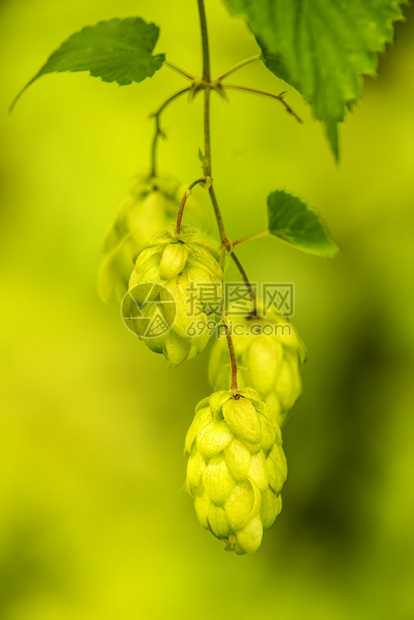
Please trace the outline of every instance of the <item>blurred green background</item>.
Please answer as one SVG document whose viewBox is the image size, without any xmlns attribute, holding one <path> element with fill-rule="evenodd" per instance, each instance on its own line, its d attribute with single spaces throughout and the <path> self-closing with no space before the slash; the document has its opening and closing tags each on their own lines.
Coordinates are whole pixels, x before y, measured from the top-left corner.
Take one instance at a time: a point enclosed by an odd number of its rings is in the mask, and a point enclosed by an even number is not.
<svg viewBox="0 0 414 620">
<path fill-rule="evenodd" d="M 118 16 L 139 15 L 162 26 L 157 51 L 166 51 L 170 60 L 197 74 L 201 67 L 196 1 L 82 0 L 3 0 L 0 5 L 0 45 L 2 62 L 0 191 L 1 317 L 0 514 L 0 619 L 5 620 L 96 620 L 148 618 L 241 618 L 408 620 L 414 618 L 414 317 L 414 11 L 407 9 L 408 23 L 397 26 L 396 43 L 380 63 L 380 79 L 367 81 L 364 98 L 342 129 L 342 164 L 336 169 L 320 126 L 312 120 L 310 110 L 290 88 L 287 99 L 306 122 L 300 127 L 276 102 L 237 92 L 229 93 L 230 105 L 214 96 L 212 119 L 214 180 L 230 236 L 234 239 L 265 228 L 265 198 L 270 190 L 284 189 L 300 196 L 324 215 L 344 252 L 334 261 L 304 255 L 275 240 L 267 239 L 242 246 L 238 252 L 252 280 L 293 281 L 296 286 L 296 325 L 308 347 L 309 359 L 303 373 L 304 391 L 283 434 L 290 473 L 283 495 L 284 510 L 253 557 L 235 557 L 198 524 L 190 498 L 181 493 L 185 472 L 183 442 L 196 403 L 210 391 L 206 376 L 207 354 L 172 371 L 123 327 L 117 305 L 103 306 L 95 292 L 101 240 L 119 202 L 131 187 L 131 177 L 147 167 L 153 126 L 148 117 L 169 94 L 183 85 L 182 78 L 165 68 L 143 83 L 123 89 L 80 74 L 46 75 L 27 92 L 10 118 L 6 112 L 12 98 L 64 38 L 85 25 Z M 187 183 L 199 176 L 198 148 L 202 146 L 201 99 L 189 104 L 181 98 L 163 116 L 169 139 L 160 146 L 160 169 Z M 213 72 L 218 73 L 257 50 L 243 22 L 231 19 L 219 0 L 207 0 Z M 263 68 L 252 64 L 231 81 L 277 92 L 285 88 Z"/>
</svg>

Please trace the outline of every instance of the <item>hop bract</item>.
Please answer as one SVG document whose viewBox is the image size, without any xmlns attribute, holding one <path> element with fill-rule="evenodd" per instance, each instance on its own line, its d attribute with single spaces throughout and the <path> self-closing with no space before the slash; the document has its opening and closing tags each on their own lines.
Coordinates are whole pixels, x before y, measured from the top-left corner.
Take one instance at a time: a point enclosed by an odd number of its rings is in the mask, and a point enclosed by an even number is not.
<svg viewBox="0 0 414 620">
<path fill-rule="evenodd" d="M 196 512 L 201 525 L 212 532 L 216 537 L 226 542 L 226 550 L 234 550 L 237 554 L 254 553 L 261 544 L 263 532 L 271 526 L 282 509 L 281 491 L 287 476 L 287 467 L 282 445 L 281 431 L 274 414 L 254 390 L 247 388 L 239 391 L 220 391 L 201 401 L 196 409 L 195 417 L 187 434 L 184 450 L 189 454 L 186 483 L 189 494 L 194 498 Z"/>
<path fill-rule="evenodd" d="M 230 314 L 231 318 L 230 326 L 238 367 L 238 377 L 239 387 L 249 386 L 258 392 L 275 414 L 278 422 L 282 428 L 301 391 L 300 365 L 306 358 L 306 351 L 294 328 L 286 319 L 270 309 L 264 313 L 259 303 L 259 317 L 250 315 L 246 316 Z M 213 345 L 209 366 L 210 382 L 215 390 L 228 389 L 230 363 L 226 338 L 222 335 Z"/>
<path fill-rule="evenodd" d="M 177 366 L 185 360 L 192 358 L 204 349 L 214 328 L 221 318 L 222 280 L 222 270 L 214 255 L 214 250 L 199 239 L 197 233 L 191 231 L 175 236 L 165 231 L 154 236 L 151 242 L 139 254 L 129 282 L 129 291 L 124 301 L 123 316 L 129 327 L 154 352 L 163 354 L 171 366 Z"/>
<path fill-rule="evenodd" d="M 99 274 L 98 281 L 99 294 L 104 301 L 108 302 L 115 296 L 121 300 L 128 289 L 128 283 L 137 255 L 150 240 L 155 233 L 166 228 L 176 219 L 181 199 L 185 189 L 175 181 L 165 177 L 155 177 L 151 176 L 140 179 L 130 194 L 120 204 L 115 218 L 105 236 L 103 244 L 104 257 Z M 203 206 L 194 194 L 188 202 L 186 213 L 187 221 L 207 225 L 207 218 Z"/>
</svg>

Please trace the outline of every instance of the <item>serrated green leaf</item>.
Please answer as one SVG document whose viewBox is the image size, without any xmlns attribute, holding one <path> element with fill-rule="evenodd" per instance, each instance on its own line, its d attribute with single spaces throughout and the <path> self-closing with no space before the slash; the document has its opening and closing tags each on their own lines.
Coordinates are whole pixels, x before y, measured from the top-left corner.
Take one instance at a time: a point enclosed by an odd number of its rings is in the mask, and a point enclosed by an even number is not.
<svg viewBox="0 0 414 620">
<path fill-rule="evenodd" d="M 89 71 L 92 76 L 98 77 L 107 82 L 116 82 L 120 85 L 128 85 L 134 82 L 139 82 L 153 75 L 162 65 L 165 59 L 165 54 L 152 55 L 159 33 L 159 29 L 154 23 L 147 23 L 139 17 L 132 17 L 124 19 L 114 19 L 97 23 L 95 26 L 88 26 L 68 38 L 49 58 L 45 64 L 30 82 L 25 86 L 12 103 L 11 110 L 26 89 L 36 80 L 43 75 L 53 72 L 75 71 Z"/>
<path fill-rule="evenodd" d="M 268 228 L 270 233 L 304 251 L 322 256 L 333 256 L 340 250 L 332 238 L 326 225 L 317 213 L 309 208 L 298 198 L 283 191 L 273 191 L 267 198 Z"/>
<path fill-rule="evenodd" d="M 393 40 L 393 22 L 403 17 L 399 6 L 407 2 L 398 0 L 312 0 L 225 0 L 233 13 L 245 17 L 262 50 L 264 63 L 274 74 L 296 88 L 311 103 L 316 118 L 324 122 L 329 142 L 337 160 L 339 155 L 338 123 L 343 121 L 347 108 L 360 99 L 362 92 L 362 76 L 376 74 L 378 62 L 377 53 L 384 51 L 387 43 Z"/>
</svg>

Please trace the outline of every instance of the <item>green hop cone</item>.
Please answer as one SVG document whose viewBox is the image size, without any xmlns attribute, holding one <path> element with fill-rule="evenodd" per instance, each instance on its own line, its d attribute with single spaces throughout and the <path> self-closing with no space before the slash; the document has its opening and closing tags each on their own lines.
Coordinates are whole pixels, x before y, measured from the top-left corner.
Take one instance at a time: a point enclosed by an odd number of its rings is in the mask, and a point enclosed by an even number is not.
<svg viewBox="0 0 414 620">
<path fill-rule="evenodd" d="M 115 295 L 120 301 L 128 289 L 128 283 L 137 255 L 150 240 L 155 233 L 166 228 L 176 219 L 181 199 L 186 188 L 175 181 L 165 177 L 147 177 L 140 178 L 130 194 L 119 205 L 116 216 L 106 233 L 103 243 L 104 258 L 98 275 L 98 290 L 103 301 L 109 302 Z M 198 224 L 205 228 L 208 224 L 208 219 L 203 205 L 194 193 L 187 203 L 186 217 L 190 223 Z"/>
<path fill-rule="evenodd" d="M 258 392 L 275 414 L 279 425 L 283 427 L 290 412 L 301 392 L 300 366 L 306 360 L 306 351 L 294 327 L 283 317 L 268 309 L 265 317 L 259 303 L 259 313 L 263 318 L 230 314 L 232 338 L 238 366 L 238 381 L 240 387 L 249 386 Z M 210 382 L 215 390 L 228 389 L 230 363 L 226 337 L 222 334 L 214 344 L 211 353 L 209 368 Z"/>
<path fill-rule="evenodd" d="M 239 391 L 220 391 L 201 401 L 196 408 L 195 416 L 186 437 L 185 450 L 189 455 L 187 467 L 186 488 L 195 501 L 195 509 L 201 525 L 212 532 L 216 537 L 226 542 L 226 550 L 234 550 L 236 554 L 253 553 L 258 549 L 262 541 L 263 531 L 271 527 L 281 510 L 282 505 L 280 493 L 287 476 L 287 467 L 282 445 L 281 431 L 274 414 L 254 390 L 246 388 Z"/>
<path fill-rule="evenodd" d="M 222 278 L 222 270 L 214 255 L 214 250 L 202 241 L 196 231 L 191 231 L 178 235 L 172 235 L 165 231 L 157 234 L 138 256 L 129 283 L 129 291 L 123 302 L 123 317 L 129 328 L 154 352 L 163 354 L 171 367 L 181 364 L 184 360 L 193 358 L 205 348 L 213 330 L 221 318 Z"/>
</svg>

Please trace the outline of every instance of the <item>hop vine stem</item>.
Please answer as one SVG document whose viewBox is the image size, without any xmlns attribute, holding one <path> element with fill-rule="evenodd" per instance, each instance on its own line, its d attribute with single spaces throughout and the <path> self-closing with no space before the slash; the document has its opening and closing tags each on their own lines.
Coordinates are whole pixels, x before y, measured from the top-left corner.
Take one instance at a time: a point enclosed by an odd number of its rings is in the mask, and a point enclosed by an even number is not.
<svg viewBox="0 0 414 620">
<path fill-rule="evenodd" d="M 157 172 L 157 150 L 159 138 L 164 136 L 163 132 L 160 125 L 160 119 L 163 112 L 172 102 L 185 93 L 190 91 L 190 87 L 187 87 L 177 92 L 172 95 L 160 106 L 156 112 L 151 115 L 154 117 L 155 123 L 155 131 L 152 143 L 151 150 L 151 176 L 156 176 Z"/>
<path fill-rule="evenodd" d="M 197 184 L 201 184 L 206 182 L 206 179 L 203 177 L 196 180 L 190 184 L 185 192 L 183 197 L 181 201 L 176 224 L 176 233 L 178 236 L 181 232 L 182 217 L 185 205 L 188 198 L 191 194 L 192 190 Z"/>
<path fill-rule="evenodd" d="M 236 358 L 232 339 L 230 330 L 228 325 L 226 321 L 225 328 L 228 347 L 231 365 L 231 390 L 238 390 L 237 377 L 237 371 L 238 371 Z"/>
<path fill-rule="evenodd" d="M 303 120 L 299 116 L 284 99 L 285 92 L 283 92 L 278 95 L 264 91 L 249 87 L 239 85 L 224 83 L 222 85 L 225 89 L 229 89 L 241 91 L 258 95 L 266 97 L 271 98 L 280 102 L 284 107 L 286 111 L 300 123 L 303 124 Z"/>
<path fill-rule="evenodd" d="M 251 298 L 253 305 L 252 316 L 258 316 L 256 296 L 252 285 L 243 266 L 234 251 L 234 246 L 250 238 L 249 237 L 232 243 L 227 235 L 213 184 L 212 173 L 211 139 L 210 120 L 210 96 L 213 89 L 223 96 L 222 88 L 240 90 L 277 99 L 285 106 L 286 110 L 300 122 L 301 120 L 283 99 L 283 94 L 275 95 L 247 87 L 221 83 L 223 79 L 246 65 L 261 59 L 259 54 L 241 61 L 226 71 L 215 80 L 211 81 L 209 42 L 204 0 L 197 0 L 201 32 L 202 52 L 202 81 L 198 80 L 189 73 L 170 62 L 166 62 L 167 66 L 192 82 L 191 86 L 182 89 L 170 96 L 158 109 L 153 115 L 155 122 L 155 130 L 151 148 L 151 176 L 157 176 L 157 150 L 159 139 L 165 136 L 160 124 L 161 115 L 170 104 L 182 95 L 187 93 L 195 95 L 201 88 L 204 92 L 204 159 L 203 168 L 204 176 L 198 179 L 188 186 L 181 201 L 176 223 L 176 234 L 180 234 L 184 207 L 193 187 L 198 184 L 203 184 L 209 195 L 214 211 L 224 252 L 229 254 L 239 271 Z M 226 334 L 229 350 L 231 365 L 231 389 L 237 390 L 237 366 L 231 334 L 226 322 Z"/>
<path fill-rule="evenodd" d="M 247 65 L 257 61 L 261 59 L 261 54 L 258 54 L 251 57 L 245 59 L 239 62 L 220 75 L 217 79 L 217 81 L 221 81 L 222 80 L 226 77 L 237 71 Z"/>
<path fill-rule="evenodd" d="M 192 81 L 196 78 L 192 75 L 186 71 L 174 64 L 166 60 L 165 59 L 164 64 L 164 65 L 176 72 L 185 78 L 191 81 Z"/>
<path fill-rule="evenodd" d="M 223 246 L 230 254 L 240 272 L 244 282 L 245 282 L 254 305 L 254 313 L 256 313 L 256 300 L 253 288 L 242 265 L 234 252 L 233 247 L 227 236 L 217 199 L 213 185 L 212 176 L 211 146 L 210 123 L 210 104 L 211 84 L 210 63 L 209 42 L 204 0 L 197 0 L 198 6 L 201 33 L 203 66 L 202 70 L 203 80 L 206 84 L 204 90 L 204 146 L 205 150 L 204 157 L 204 176 L 210 180 L 207 188 L 215 214 Z M 226 334 L 230 357 L 231 365 L 231 389 L 237 390 L 237 364 L 230 330 L 226 323 Z M 231 72 L 239 67 L 228 70 Z"/>
<path fill-rule="evenodd" d="M 270 234 L 268 230 L 266 230 L 261 232 L 253 234 L 237 240 L 233 242 L 233 247 L 240 244 L 257 239 L 266 237 L 270 236 Z"/>
<path fill-rule="evenodd" d="M 198 4 L 199 15 L 202 41 L 203 65 L 203 79 L 208 82 L 210 81 L 210 64 L 209 45 L 207 25 L 205 9 L 204 0 L 197 0 Z"/>
</svg>

